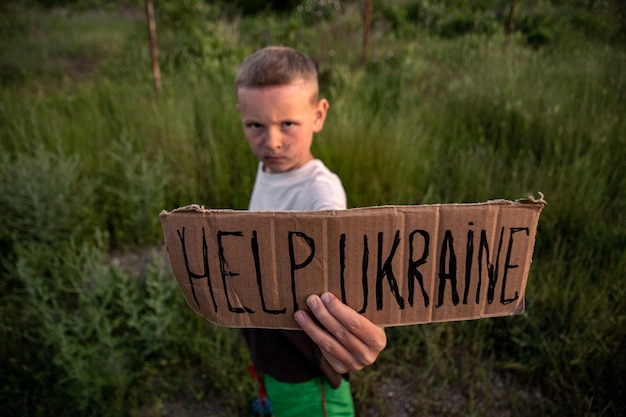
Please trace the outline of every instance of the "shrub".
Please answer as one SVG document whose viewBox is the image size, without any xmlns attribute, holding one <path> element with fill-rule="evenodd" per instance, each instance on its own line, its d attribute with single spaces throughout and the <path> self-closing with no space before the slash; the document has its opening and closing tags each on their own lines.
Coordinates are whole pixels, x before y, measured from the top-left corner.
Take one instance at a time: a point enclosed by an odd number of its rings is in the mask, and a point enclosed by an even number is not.
<svg viewBox="0 0 626 417">
<path fill-rule="evenodd" d="M 33 243 L 55 248 L 66 242 L 88 238 L 95 228 L 94 203 L 98 181 L 83 176 L 83 168 L 77 155 L 67 155 L 60 149 L 48 151 L 41 145 L 33 145 L 31 150 L 22 151 L 13 156 L 4 152 L 0 157 L 0 210 L 3 214 L 0 218 L 0 242 L 5 260 L 12 260 L 18 245 L 26 245 Z"/>
</svg>

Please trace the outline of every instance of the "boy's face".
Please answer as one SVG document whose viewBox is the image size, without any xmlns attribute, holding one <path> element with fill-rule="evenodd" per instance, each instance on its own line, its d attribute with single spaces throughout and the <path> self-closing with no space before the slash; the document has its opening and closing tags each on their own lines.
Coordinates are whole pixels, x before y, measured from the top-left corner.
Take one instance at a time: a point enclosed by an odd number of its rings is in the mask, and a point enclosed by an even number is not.
<svg viewBox="0 0 626 417">
<path fill-rule="evenodd" d="M 311 99 L 315 93 L 314 86 L 304 82 L 296 82 L 291 84 L 258 88 L 240 88 L 237 92 L 238 103 L 237 107 L 241 116 L 244 132 L 251 149 L 255 155 L 263 164 L 264 170 L 271 173 L 286 172 L 300 167 L 314 158 L 310 150 L 314 134 L 322 130 L 328 107 L 328 102 L 324 99 L 315 102 Z"/>
</svg>

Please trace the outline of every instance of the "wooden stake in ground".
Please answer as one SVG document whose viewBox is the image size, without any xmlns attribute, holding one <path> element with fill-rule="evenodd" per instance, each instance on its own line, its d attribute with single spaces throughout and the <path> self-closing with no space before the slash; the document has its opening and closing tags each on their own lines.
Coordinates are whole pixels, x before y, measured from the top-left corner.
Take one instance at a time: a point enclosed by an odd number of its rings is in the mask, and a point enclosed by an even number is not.
<svg viewBox="0 0 626 417">
<path fill-rule="evenodd" d="M 372 0 L 366 0 L 363 19 L 364 23 L 362 43 L 362 49 L 361 64 L 364 69 L 367 65 L 368 55 L 368 40 L 371 20 L 372 6 Z"/>
<path fill-rule="evenodd" d="M 515 14 L 516 4 L 516 0 L 511 0 L 510 5 L 509 15 L 506 29 L 507 35 L 511 35 L 514 29 Z"/>
<path fill-rule="evenodd" d="M 156 26 L 154 16 L 154 11 L 153 4 L 152 0 L 146 0 L 146 13 L 148 22 L 149 34 L 150 47 L 152 64 L 152 69 L 154 81 L 154 87 L 157 94 L 160 94 L 161 90 L 161 83 L 160 70 L 158 58 L 158 50 L 156 34 Z"/>
</svg>

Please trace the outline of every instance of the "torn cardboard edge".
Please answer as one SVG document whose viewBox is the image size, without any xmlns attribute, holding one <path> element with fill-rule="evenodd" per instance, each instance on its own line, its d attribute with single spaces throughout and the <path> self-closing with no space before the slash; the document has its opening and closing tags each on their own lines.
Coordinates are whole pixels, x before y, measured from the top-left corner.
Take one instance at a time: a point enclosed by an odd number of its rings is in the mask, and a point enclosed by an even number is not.
<svg viewBox="0 0 626 417">
<path fill-rule="evenodd" d="M 482 203 L 421 205 L 417 206 L 385 206 L 323 211 L 283 211 L 209 210 L 195 204 L 160 214 L 172 271 L 187 302 L 193 310 L 215 324 L 230 327 L 300 329 L 293 317 L 295 311 L 307 308 L 305 300 L 308 295 L 330 291 L 355 310 L 380 326 L 397 326 L 423 323 L 466 320 L 521 314 L 525 309 L 524 298 L 540 213 L 546 204 L 542 194 L 539 200 L 532 197 L 515 201 L 495 200 Z"/>
</svg>

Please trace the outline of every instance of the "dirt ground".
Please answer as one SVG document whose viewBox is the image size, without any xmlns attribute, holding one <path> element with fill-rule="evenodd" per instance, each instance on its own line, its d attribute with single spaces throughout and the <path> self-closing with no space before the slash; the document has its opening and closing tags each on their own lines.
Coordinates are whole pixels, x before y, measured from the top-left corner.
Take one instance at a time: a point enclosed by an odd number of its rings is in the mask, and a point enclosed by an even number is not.
<svg viewBox="0 0 626 417">
<path fill-rule="evenodd" d="M 417 386 L 399 378 L 395 378 L 380 384 L 377 396 L 384 404 L 375 410 L 364 410 L 359 416 L 364 417 L 459 417 L 470 416 L 493 417 L 509 417 L 545 415 L 551 406 L 550 401 L 537 389 L 521 385 L 517 382 L 505 377 L 496 377 L 490 399 L 471 398 L 461 386 L 425 392 L 425 387 Z M 226 405 L 216 398 L 208 398 L 202 401 L 180 400 L 145 409 L 140 417 L 236 417 L 253 416 L 252 412 L 244 411 L 238 414 L 233 414 Z M 518 405 L 512 407 L 512 402 Z"/>
</svg>

